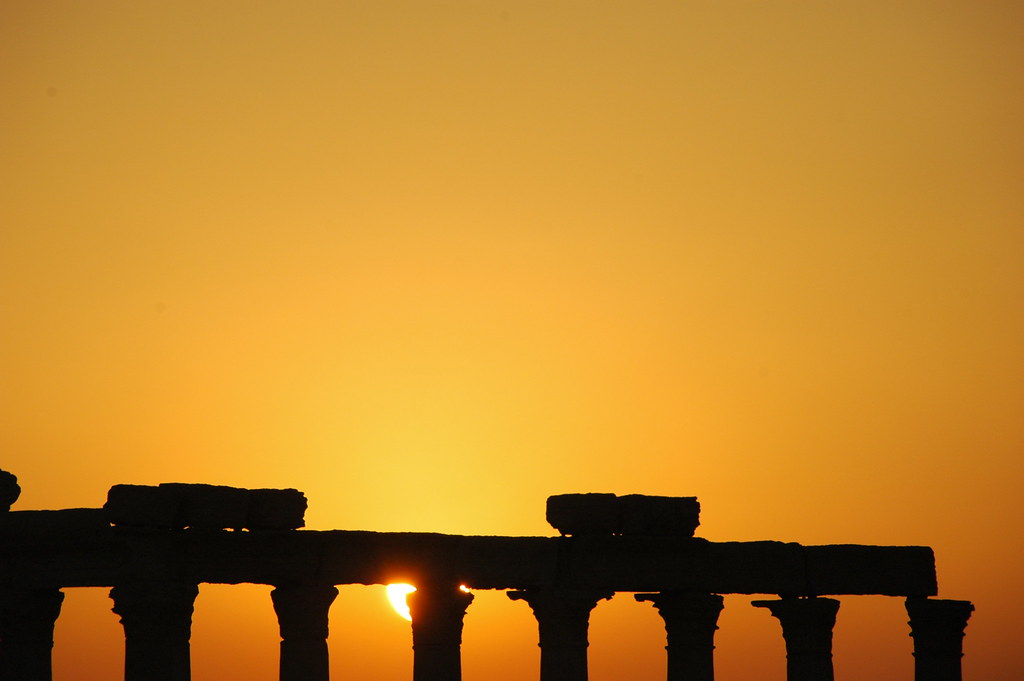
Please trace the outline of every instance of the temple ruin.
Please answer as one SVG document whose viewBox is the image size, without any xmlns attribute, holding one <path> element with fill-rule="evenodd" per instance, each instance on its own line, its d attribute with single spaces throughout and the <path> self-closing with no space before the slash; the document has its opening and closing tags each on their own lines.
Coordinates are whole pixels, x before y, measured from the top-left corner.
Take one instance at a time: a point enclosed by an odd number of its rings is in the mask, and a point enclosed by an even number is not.
<svg viewBox="0 0 1024 681">
<path fill-rule="evenodd" d="M 50 681 L 54 624 L 60 613 L 64 587 L 107 587 L 125 633 L 125 681 L 186 681 L 191 678 L 189 642 L 194 600 L 202 583 L 272 585 L 271 599 L 280 627 L 280 680 L 285 681 L 328 681 L 328 612 L 340 585 L 410 583 L 418 589 L 409 595 L 415 681 L 460 681 L 463 618 L 474 597 L 458 587 L 501 590 L 531 608 L 538 622 L 541 681 L 586 681 L 589 613 L 599 601 L 627 591 L 641 604 L 651 603 L 665 621 L 668 681 L 712 681 L 714 638 L 724 594 L 776 594 L 778 599 L 751 601 L 779 620 L 786 646 L 788 681 L 832 681 L 832 632 L 840 602 L 833 596 L 881 595 L 905 598 L 914 650 L 916 681 L 961 680 L 962 638 L 973 607 L 970 602 L 938 599 L 934 556 L 931 548 L 918 546 L 806 545 L 773 541 L 713 542 L 693 536 L 700 520 L 697 498 L 601 494 L 563 494 L 548 499 L 547 516 L 560 537 L 465 536 L 430 533 L 303 530 L 306 498 L 297 490 L 252 490 L 206 485 L 113 486 L 103 508 L 30 511 L 8 511 L 19 494 L 15 477 L 4 472 L 0 480 L 0 572 L 0 680 Z"/>
</svg>

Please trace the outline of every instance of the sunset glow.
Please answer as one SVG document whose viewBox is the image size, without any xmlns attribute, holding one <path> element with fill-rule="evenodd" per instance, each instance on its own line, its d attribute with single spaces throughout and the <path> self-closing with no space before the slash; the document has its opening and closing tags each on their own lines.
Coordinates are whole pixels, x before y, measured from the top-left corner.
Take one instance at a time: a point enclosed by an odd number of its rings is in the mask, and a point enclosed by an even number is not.
<svg viewBox="0 0 1024 681">
<path fill-rule="evenodd" d="M 544 515 L 547 496 L 578 491 L 699 497 L 704 540 L 933 546 L 941 598 L 970 600 L 977 606 L 964 638 L 963 678 L 972 681 L 1024 680 L 1021 490 L 1024 477 L 1024 3 L 1001 0 L 891 1 L 366 0 L 359 2 L 64 0 L 3 0 L 0 14 L 0 467 L 16 475 L 23 492 L 12 511 L 101 507 L 111 485 L 175 482 L 299 490 L 308 498 L 305 529 L 554 537 Z M 277 681 L 281 637 L 267 586 L 202 584 L 194 608 L 191 672 L 195 680 Z M 331 678 L 407 681 L 412 664 L 410 627 L 384 606 L 385 584 L 341 584 L 329 620 Z M 835 678 L 908 681 L 915 666 L 902 599 L 843 597 L 834 634 Z M 509 681 L 536 679 L 538 631 L 532 609 L 497 590 L 474 588 L 464 627 L 464 678 Z M 123 676 L 124 634 L 105 587 L 68 587 L 54 634 L 53 681 L 109 681 Z M 657 681 L 665 676 L 665 630 L 655 608 L 621 593 L 592 611 L 589 654 L 590 681 Z M 726 595 L 714 650 L 717 681 L 785 681 L 786 663 L 779 623 L 748 595 Z M 405 564 L 372 573 L 414 582 L 430 574 Z M 392 584 L 386 596 L 405 618 L 406 586 Z"/>
</svg>

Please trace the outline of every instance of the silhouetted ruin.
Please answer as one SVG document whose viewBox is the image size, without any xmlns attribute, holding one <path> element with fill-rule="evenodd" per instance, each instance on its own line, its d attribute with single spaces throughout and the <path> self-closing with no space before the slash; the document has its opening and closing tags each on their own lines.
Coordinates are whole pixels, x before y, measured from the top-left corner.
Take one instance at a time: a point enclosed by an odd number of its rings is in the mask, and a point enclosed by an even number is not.
<svg viewBox="0 0 1024 681">
<path fill-rule="evenodd" d="M 115 485 L 103 508 L 0 512 L 0 680 L 50 681 L 54 626 L 66 587 L 110 587 L 114 610 L 125 629 L 125 681 L 187 681 L 190 677 L 189 643 L 193 605 L 200 583 L 272 585 L 271 600 L 281 629 L 280 678 L 284 681 L 328 680 L 328 611 L 338 593 L 336 585 L 410 583 L 418 589 L 409 595 L 415 681 L 460 681 L 462 620 L 474 596 L 458 587 L 507 590 L 510 599 L 526 601 L 538 621 L 542 681 L 586 681 L 589 614 L 598 602 L 625 591 L 656 607 L 666 626 L 668 681 L 712 681 L 714 639 L 724 594 L 777 594 L 778 600 L 753 600 L 780 621 L 786 646 L 788 681 L 833 680 L 831 646 L 839 600 L 825 597 L 875 594 L 905 598 L 914 648 L 916 681 L 955 681 L 961 678 L 962 638 L 973 607 L 969 601 L 938 600 L 934 558 L 931 548 L 851 545 L 808 546 L 773 541 L 713 542 L 692 535 L 700 522 L 697 498 L 598 494 L 561 494 L 548 498 L 547 517 L 562 537 L 519 537 L 301 529 L 307 499 L 297 490 L 257 490 L 175 483 L 155 486 Z M 0 471 L 0 503 L 9 507 L 20 493 L 15 476 Z"/>
</svg>

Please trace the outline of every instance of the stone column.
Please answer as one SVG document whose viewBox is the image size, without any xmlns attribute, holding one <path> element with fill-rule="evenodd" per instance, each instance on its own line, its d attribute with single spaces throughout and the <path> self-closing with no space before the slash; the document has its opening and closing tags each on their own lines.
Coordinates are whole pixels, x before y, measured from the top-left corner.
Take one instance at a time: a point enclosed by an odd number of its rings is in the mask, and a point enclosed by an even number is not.
<svg viewBox="0 0 1024 681">
<path fill-rule="evenodd" d="M 140 582 L 116 586 L 109 592 L 114 602 L 113 611 L 120 616 L 125 633 L 125 681 L 189 681 L 191 672 L 189 643 L 194 600 L 198 593 L 198 585 L 178 582 Z"/>
<path fill-rule="evenodd" d="M 667 681 L 714 681 L 714 632 L 718 629 L 717 621 L 723 606 L 723 597 L 718 595 L 666 591 L 652 594 L 634 594 L 638 602 L 650 601 L 659 612 L 664 621 L 667 635 Z"/>
<path fill-rule="evenodd" d="M 784 598 L 776 601 L 752 601 L 753 606 L 767 608 L 781 623 L 787 651 L 787 681 L 833 681 L 834 675 L 832 661 L 832 632 L 840 604 L 838 600 L 826 598 Z"/>
<path fill-rule="evenodd" d="M 473 599 L 473 594 L 459 590 L 453 584 L 417 586 L 417 590 L 407 595 L 407 602 L 410 608 L 414 656 L 413 681 L 461 681 L 461 647 L 463 620 L 467 609 Z"/>
<path fill-rule="evenodd" d="M 915 672 L 915 681 L 962 681 L 961 661 L 964 630 L 975 606 L 969 601 L 918 598 L 907 598 L 906 607 L 910 618 L 911 636 L 914 642 Z"/>
<path fill-rule="evenodd" d="M 611 598 L 615 592 L 591 590 L 543 588 L 507 592 L 510 599 L 526 601 L 533 611 L 538 622 L 540 654 L 540 681 L 586 681 L 588 677 L 587 655 L 589 619 L 590 613 L 598 601 Z"/>
<path fill-rule="evenodd" d="M 0 589 L 0 679 L 10 679 L 20 681 L 50 681 L 52 677 L 52 655 L 54 626 L 62 605 L 64 595 L 58 588 L 44 589 Z"/>
<path fill-rule="evenodd" d="M 295 585 L 279 586 L 271 591 L 271 597 L 278 620 L 281 635 L 279 677 L 281 681 L 329 681 L 329 657 L 327 641 L 329 632 L 328 623 L 329 608 L 339 592 L 334 585 Z"/>
</svg>

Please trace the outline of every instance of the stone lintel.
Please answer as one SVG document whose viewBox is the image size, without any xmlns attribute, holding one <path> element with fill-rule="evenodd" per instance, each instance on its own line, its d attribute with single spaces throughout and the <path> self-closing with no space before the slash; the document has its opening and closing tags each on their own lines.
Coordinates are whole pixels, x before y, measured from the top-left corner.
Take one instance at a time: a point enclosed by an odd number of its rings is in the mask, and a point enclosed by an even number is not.
<svg viewBox="0 0 1024 681">
<path fill-rule="evenodd" d="M 936 590 L 934 556 L 928 547 L 812 546 L 778 542 L 711 542 L 696 538 L 654 537 L 482 537 L 421 533 L 381 533 L 358 531 L 307 531 L 252 532 L 182 530 L 172 531 L 99 527 L 83 534 L 49 533 L 4 535 L 0 522 L 0 581 L 23 586 L 110 586 L 151 576 L 187 582 L 280 584 L 318 581 L 334 584 L 383 584 L 397 581 L 420 582 L 448 578 L 473 588 L 504 589 L 565 583 L 600 590 L 647 592 L 677 590 L 725 594 L 785 593 L 804 596 L 858 594 L 901 596 L 932 596 Z M 856 571 L 838 567 L 833 575 L 826 567 L 847 560 L 858 566 Z"/>
<path fill-rule="evenodd" d="M 15 543 L 36 538 L 61 539 L 95 536 L 107 532 L 110 528 L 102 509 L 82 509 L 43 510 L 11 511 L 0 514 L 0 541 L 7 540 Z"/>
</svg>

